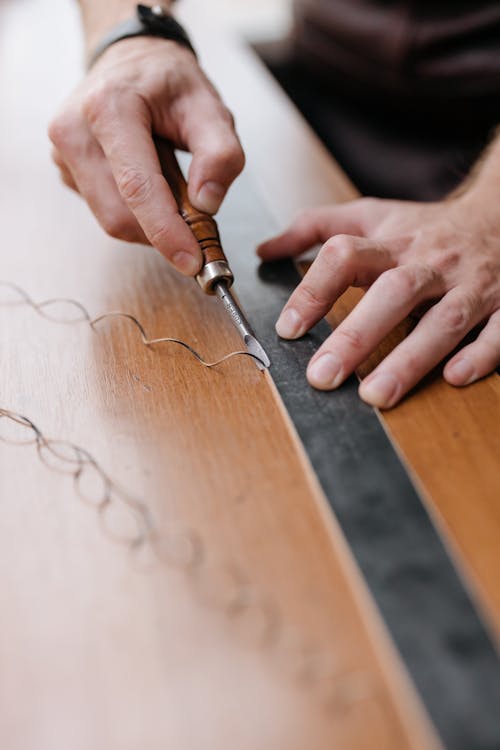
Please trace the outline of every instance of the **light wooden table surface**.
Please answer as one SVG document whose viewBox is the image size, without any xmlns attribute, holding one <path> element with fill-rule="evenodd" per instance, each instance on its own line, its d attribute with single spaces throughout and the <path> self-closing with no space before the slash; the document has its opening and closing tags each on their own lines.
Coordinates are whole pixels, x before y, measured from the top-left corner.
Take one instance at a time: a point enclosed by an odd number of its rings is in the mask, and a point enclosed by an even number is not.
<svg viewBox="0 0 500 750">
<path fill-rule="evenodd" d="M 26 415 L 52 440 L 68 441 L 91 454 L 94 464 L 63 444 L 23 445 L 30 428 L 0 416 L 0 493 L 2 501 L 0 532 L 0 740 L 8 750 L 205 748 L 263 748 L 428 749 L 440 746 L 377 612 L 341 532 L 324 499 L 269 374 L 261 375 L 250 360 L 236 359 L 206 371 L 187 352 L 166 346 L 145 350 L 135 329 L 125 321 L 105 321 L 93 332 L 86 322 L 62 324 L 42 318 L 30 305 L 5 305 L 19 298 L 12 288 L 0 286 L 2 373 L 1 407 Z M 117 242 L 104 236 L 79 198 L 63 188 L 50 161 L 45 127 L 55 108 L 81 75 L 77 14 L 71 2 L 54 0 L 49 11 L 43 0 L 5 0 L 0 6 L 1 165 L 0 203 L 3 237 L 0 278 L 20 285 L 36 302 L 62 296 L 77 300 L 94 315 L 118 308 L 136 314 L 152 336 L 175 336 L 190 342 L 210 360 L 240 347 L 238 339 L 214 301 L 203 296 L 192 282 L 179 279 L 152 250 Z M 193 0 L 181 6 L 206 63 L 235 112 L 249 158 L 248 174 L 281 225 L 303 204 L 350 198 L 352 187 L 246 49 L 234 39 L 205 44 L 207 23 L 199 4 Z M 495 612 L 494 586 L 487 573 L 494 550 L 479 555 L 473 541 L 479 512 L 461 524 L 420 441 L 412 439 L 405 411 L 423 403 L 422 421 L 444 419 L 436 400 L 423 393 L 386 418 L 450 534 L 469 575 L 481 583 L 485 605 Z M 489 539 L 496 534 L 492 499 L 475 498 L 489 518 Z M 63 302 L 49 309 L 56 320 L 68 320 L 76 309 Z M 498 398 L 497 380 L 477 387 L 478 398 Z M 236 217 L 246 193 L 242 187 L 231 205 Z M 141 536 L 135 550 L 130 543 L 139 528 Z M 80 489 L 71 474 L 82 471 Z M 110 479 L 104 486 L 96 466 Z M 108 492 L 111 502 L 97 508 Z"/>
</svg>

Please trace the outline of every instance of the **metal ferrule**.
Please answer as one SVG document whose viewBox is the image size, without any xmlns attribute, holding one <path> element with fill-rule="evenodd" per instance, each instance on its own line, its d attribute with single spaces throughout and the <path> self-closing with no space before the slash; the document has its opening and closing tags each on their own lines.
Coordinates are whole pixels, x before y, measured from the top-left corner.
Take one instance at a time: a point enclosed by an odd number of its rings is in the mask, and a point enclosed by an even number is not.
<svg viewBox="0 0 500 750">
<path fill-rule="evenodd" d="M 197 282 L 205 293 L 211 295 L 215 294 L 214 285 L 218 282 L 224 282 L 228 288 L 233 284 L 234 277 L 228 264 L 226 261 L 219 260 L 207 263 L 196 277 Z"/>
</svg>

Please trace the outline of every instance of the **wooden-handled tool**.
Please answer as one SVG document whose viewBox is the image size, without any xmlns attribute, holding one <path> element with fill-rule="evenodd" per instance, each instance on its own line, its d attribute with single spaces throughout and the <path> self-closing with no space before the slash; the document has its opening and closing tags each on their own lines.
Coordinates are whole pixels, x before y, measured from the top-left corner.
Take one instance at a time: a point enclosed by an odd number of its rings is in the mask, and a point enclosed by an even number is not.
<svg viewBox="0 0 500 750">
<path fill-rule="evenodd" d="M 254 358 L 259 369 L 267 369 L 270 365 L 270 361 L 265 351 L 256 338 L 248 322 L 229 290 L 235 278 L 222 248 L 217 224 L 213 217 L 194 208 L 189 200 L 187 184 L 174 152 L 172 145 L 164 139 L 156 138 L 155 142 L 164 175 L 176 200 L 180 214 L 192 231 L 201 249 L 204 260 L 203 266 L 196 278 L 201 288 L 206 294 L 215 295 L 221 300 L 234 325 L 242 337 L 248 351 Z"/>
</svg>

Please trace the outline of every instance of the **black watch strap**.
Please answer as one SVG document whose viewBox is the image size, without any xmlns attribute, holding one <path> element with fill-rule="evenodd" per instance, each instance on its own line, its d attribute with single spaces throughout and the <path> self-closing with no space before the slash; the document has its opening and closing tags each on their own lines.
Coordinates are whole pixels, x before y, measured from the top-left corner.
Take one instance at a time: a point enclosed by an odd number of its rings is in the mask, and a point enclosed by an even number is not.
<svg viewBox="0 0 500 750">
<path fill-rule="evenodd" d="M 127 20 L 119 24 L 106 34 L 90 57 L 89 66 L 90 68 L 109 46 L 123 39 L 141 36 L 153 36 L 175 41 L 191 50 L 196 57 L 195 51 L 185 30 L 166 10 L 159 5 L 151 7 L 139 4 L 136 8 L 136 17 Z"/>
</svg>

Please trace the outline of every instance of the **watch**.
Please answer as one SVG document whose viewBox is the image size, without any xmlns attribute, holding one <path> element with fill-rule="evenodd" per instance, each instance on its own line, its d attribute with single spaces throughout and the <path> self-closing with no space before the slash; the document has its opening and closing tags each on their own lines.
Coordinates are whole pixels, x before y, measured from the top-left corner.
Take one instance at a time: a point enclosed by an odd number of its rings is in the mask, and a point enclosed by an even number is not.
<svg viewBox="0 0 500 750">
<path fill-rule="evenodd" d="M 107 33 L 97 46 L 90 58 L 88 67 L 91 67 L 109 46 L 124 39 L 142 36 L 153 36 L 175 41 L 189 49 L 196 57 L 196 53 L 185 30 L 166 9 L 159 5 L 151 7 L 140 4 L 136 6 L 136 16 L 117 25 Z"/>
</svg>

